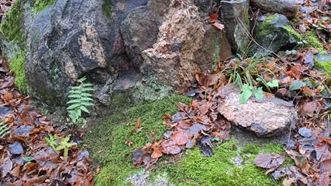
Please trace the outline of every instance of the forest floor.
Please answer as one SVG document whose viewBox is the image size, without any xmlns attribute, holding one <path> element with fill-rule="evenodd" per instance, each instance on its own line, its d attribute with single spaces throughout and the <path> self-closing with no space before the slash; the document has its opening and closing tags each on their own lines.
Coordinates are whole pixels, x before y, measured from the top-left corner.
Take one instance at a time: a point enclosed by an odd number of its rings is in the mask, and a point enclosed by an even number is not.
<svg viewBox="0 0 331 186">
<path fill-rule="evenodd" d="M 233 58 L 219 64 L 213 73 L 196 75 L 197 84 L 187 96 L 173 95 L 157 101 L 140 103 L 131 108 L 117 112 L 95 125 L 86 133 L 70 130 L 64 131 L 56 127 L 47 118 L 31 105 L 31 99 L 19 93 L 15 87 L 13 77 L 5 60 L 0 60 L 0 179 L 0 185 L 67 185 L 129 185 L 288 185 L 295 184 L 312 185 L 329 185 L 331 173 L 330 100 L 330 77 L 315 66 L 314 55 L 331 53 L 331 46 L 329 40 L 331 29 L 330 20 L 324 18 L 330 16 L 330 12 L 318 9 L 301 15 L 303 19 L 296 23 L 298 29 L 317 29 L 317 39 L 322 44 L 323 52 L 309 45 L 258 60 L 250 58 L 246 59 Z M 229 83 L 237 83 L 232 79 L 234 73 L 240 74 L 243 83 L 248 76 L 253 80 L 252 89 L 263 89 L 265 97 L 275 96 L 294 103 L 298 116 L 298 122 L 287 133 L 275 138 L 259 138 L 235 127 L 224 118 L 217 118 L 222 88 Z M 259 77 L 268 82 L 278 82 L 270 87 L 258 80 Z M 193 139 L 187 139 L 191 132 L 195 130 Z M 101 167 L 94 166 L 96 161 Z M 197 121 L 204 125 L 196 125 Z"/>
</svg>

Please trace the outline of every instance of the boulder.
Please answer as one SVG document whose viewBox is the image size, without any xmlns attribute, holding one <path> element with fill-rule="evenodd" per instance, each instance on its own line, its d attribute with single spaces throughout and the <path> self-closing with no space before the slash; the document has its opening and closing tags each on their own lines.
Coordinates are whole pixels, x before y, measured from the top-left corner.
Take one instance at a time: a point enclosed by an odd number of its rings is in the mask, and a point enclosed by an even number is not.
<svg viewBox="0 0 331 186">
<path fill-rule="evenodd" d="M 95 97 L 102 105 L 118 107 L 123 107 L 126 103 L 144 100 L 157 99 L 188 86 L 194 81 L 194 75 L 198 72 L 211 70 L 222 59 L 232 54 L 224 32 L 211 25 L 208 21 L 208 11 L 210 7 L 209 1 L 201 0 L 178 1 L 174 0 L 106 0 L 102 1 L 96 0 L 57 0 L 53 4 L 39 12 L 33 11 L 33 2 L 27 1 L 21 1 L 24 13 L 22 32 L 26 34 L 27 42 L 21 50 L 26 58 L 25 72 L 31 95 L 50 105 L 64 106 L 70 86 L 74 84 L 78 78 L 86 76 L 89 82 L 93 83 L 96 90 Z"/>
<path fill-rule="evenodd" d="M 95 97 L 98 104 L 97 111 L 108 112 L 116 108 L 122 108 L 139 101 L 160 99 L 175 91 L 180 91 L 189 86 L 195 80 L 194 75 L 198 72 L 210 71 L 220 60 L 231 56 L 231 49 L 224 32 L 211 25 L 208 20 L 208 14 L 212 6 L 208 0 L 190 0 L 186 1 L 168 0 L 105 0 L 101 1 L 97 0 L 86 1 L 82 0 L 57 0 L 39 12 L 34 10 L 34 1 L 21 0 L 15 10 L 23 13 L 18 16 L 12 15 L 19 24 L 6 22 L 10 25 L 17 25 L 12 31 L 18 30 L 24 41 L 20 43 L 4 35 L 0 34 L 2 50 L 10 60 L 19 53 L 21 58 L 20 64 L 23 70 L 21 78 L 26 78 L 30 95 L 53 107 L 66 105 L 69 90 L 78 78 L 85 76 L 95 86 Z M 11 21 L 11 18 L 4 18 Z"/>
<path fill-rule="evenodd" d="M 70 85 L 81 76 L 87 76 L 91 82 L 102 87 L 109 79 L 116 79 L 120 72 L 128 70 L 131 64 L 127 57 L 121 36 L 119 26 L 129 12 L 135 8 L 146 5 L 147 0 L 109 1 L 103 1 L 93 0 L 89 1 L 79 0 L 67 0 L 63 1 L 58 1 L 53 5 L 37 14 L 30 25 L 28 37 L 28 57 L 26 65 L 26 73 L 30 89 L 32 95 L 48 103 L 58 103 L 63 104 Z"/>
<path fill-rule="evenodd" d="M 297 112 L 295 108 L 291 102 L 288 102 L 278 98 L 272 97 L 267 97 L 262 101 L 258 101 L 252 98 L 245 104 L 240 104 L 239 100 L 240 96 L 240 90 L 232 85 L 228 85 L 223 88 L 220 93 L 223 98 L 219 104 L 218 109 L 219 113 L 223 115 L 226 119 L 232 122 L 237 126 L 253 132 L 258 136 L 263 137 L 273 136 L 281 133 L 289 129 L 289 127 L 296 124 L 297 116 Z"/>
<path fill-rule="evenodd" d="M 267 16 L 263 18 L 261 22 L 258 22 L 255 31 L 255 37 L 256 43 L 253 43 L 252 50 L 252 55 L 260 55 L 264 56 L 273 53 L 275 53 L 282 49 L 286 49 L 289 50 L 296 46 L 297 43 L 300 39 L 300 35 L 290 26 L 289 21 L 286 16 L 279 14 L 273 14 Z"/>
<path fill-rule="evenodd" d="M 227 45 L 221 45 L 222 40 L 226 40 L 222 31 L 218 30 L 206 22 L 199 9 L 192 1 L 183 2 L 170 1 L 168 13 L 163 16 L 163 20 L 158 32 L 157 40 L 152 47 L 142 51 L 143 63 L 140 69 L 145 76 L 152 76 L 157 77 L 158 81 L 175 89 L 176 90 L 189 87 L 195 79 L 194 75 L 202 71 L 207 71 L 212 69 L 220 59 L 220 55 L 222 52 L 231 54 L 230 49 Z"/>
</svg>

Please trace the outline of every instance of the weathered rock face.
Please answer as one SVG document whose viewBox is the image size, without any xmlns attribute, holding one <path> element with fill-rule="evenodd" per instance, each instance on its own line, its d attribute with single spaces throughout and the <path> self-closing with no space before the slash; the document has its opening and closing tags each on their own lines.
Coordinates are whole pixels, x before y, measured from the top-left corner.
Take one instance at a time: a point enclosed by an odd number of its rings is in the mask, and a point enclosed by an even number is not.
<svg viewBox="0 0 331 186">
<path fill-rule="evenodd" d="M 292 103 L 274 97 L 270 98 L 265 98 L 265 101 L 259 102 L 253 99 L 250 99 L 247 104 L 240 104 L 239 100 L 240 96 L 240 92 L 235 86 L 230 85 L 222 88 L 222 95 L 224 98 L 219 105 L 218 110 L 226 119 L 232 122 L 236 125 L 243 128 L 253 132 L 258 136 L 272 136 L 284 132 L 284 130 L 289 129 L 290 126 L 295 124 L 297 119 L 297 113 Z"/>
<path fill-rule="evenodd" d="M 194 80 L 194 73 L 202 71 L 208 71 L 218 62 L 222 54 L 232 55 L 230 49 L 223 32 L 211 26 L 207 20 L 209 1 L 201 0 L 178 1 L 174 0 L 106 0 L 102 1 L 96 0 L 87 1 L 83 0 L 57 0 L 55 4 L 32 16 L 31 2 L 24 1 L 26 6 L 25 15 L 31 16 L 28 21 L 24 20 L 24 33 L 27 33 L 27 48 L 23 50 L 27 52 L 26 73 L 31 94 L 47 103 L 58 105 L 65 104 L 69 87 L 80 77 L 85 76 L 96 86 L 96 98 L 103 104 L 110 105 L 117 93 L 123 93 L 125 100 L 145 99 L 146 97 L 157 98 L 167 95 L 171 91 L 187 86 Z"/>
<path fill-rule="evenodd" d="M 278 14 L 274 14 L 266 17 L 262 21 L 257 24 L 255 39 L 258 44 L 254 43 L 253 48 L 253 53 L 261 55 L 268 55 L 272 52 L 277 52 L 282 49 L 290 49 L 294 47 L 297 43 L 297 39 L 294 33 L 292 33 L 293 28 L 289 25 L 289 21 L 284 15 Z"/>
<path fill-rule="evenodd" d="M 67 0 L 63 1 L 57 1 L 54 5 L 38 14 L 36 16 L 32 23 L 28 37 L 29 54 L 26 66 L 26 73 L 32 93 L 43 100 L 53 103 L 57 101 L 63 102 L 64 97 L 70 84 L 83 75 L 87 75 L 94 83 L 101 84 L 105 84 L 109 78 L 115 78 L 119 71 L 127 70 L 130 64 L 126 56 L 124 47 L 119 30 L 119 25 L 124 18 L 132 9 L 146 4 L 148 0 L 112 1 L 107 2 L 95 0 L 90 1 L 76 0 Z M 111 12 L 105 13 L 105 6 L 111 7 Z"/>
</svg>

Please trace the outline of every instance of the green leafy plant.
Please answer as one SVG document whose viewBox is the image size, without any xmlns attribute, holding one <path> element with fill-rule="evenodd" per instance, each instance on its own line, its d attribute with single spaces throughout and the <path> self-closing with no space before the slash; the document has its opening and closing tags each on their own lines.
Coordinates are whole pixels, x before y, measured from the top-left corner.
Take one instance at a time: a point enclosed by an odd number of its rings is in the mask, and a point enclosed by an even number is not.
<svg viewBox="0 0 331 186">
<path fill-rule="evenodd" d="M 4 122 L 0 122 L 0 138 L 3 138 L 10 133 L 10 129 L 9 128 Z"/>
<path fill-rule="evenodd" d="M 69 159 L 68 158 L 69 151 L 71 147 L 72 147 L 77 144 L 75 143 L 70 142 L 70 135 L 66 137 L 62 138 L 60 138 L 54 135 L 48 135 L 45 139 L 45 140 L 49 147 L 51 147 L 55 152 L 60 153 L 62 150 L 63 152 L 64 161 L 65 160 Z"/>
<path fill-rule="evenodd" d="M 81 123 L 85 122 L 85 120 L 82 115 L 84 113 L 89 113 L 89 108 L 93 106 L 94 106 L 93 99 L 93 94 L 92 94 L 94 90 L 93 85 L 90 83 L 86 83 L 86 78 L 84 77 L 78 80 L 79 85 L 75 86 L 72 86 L 68 96 L 69 100 L 67 103 L 68 106 L 67 109 L 70 120 L 74 123 Z"/>
<path fill-rule="evenodd" d="M 232 61 L 229 66 L 224 69 L 228 72 L 229 82 L 233 83 L 239 87 L 241 91 L 239 103 L 243 104 L 247 103 L 250 97 L 254 96 L 258 100 L 262 100 L 264 97 L 263 87 L 270 93 L 272 89 L 279 88 L 279 81 L 275 79 L 269 82 L 263 79 L 260 71 L 266 71 L 272 76 L 273 76 L 272 72 L 265 69 L 261 69 L 256 66 L 263 61 L 256 59 L 248 58 L 244 60 L 242 59 L 237 59 Z"/>
</svg>

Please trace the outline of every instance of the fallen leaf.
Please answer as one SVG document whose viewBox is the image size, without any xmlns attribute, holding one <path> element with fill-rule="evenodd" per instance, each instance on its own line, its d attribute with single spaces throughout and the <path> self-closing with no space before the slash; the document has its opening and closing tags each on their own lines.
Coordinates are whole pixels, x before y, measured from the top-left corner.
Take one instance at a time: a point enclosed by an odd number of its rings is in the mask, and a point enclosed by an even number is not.
<svg viewBox="0 0 331 186">
<path fill-rule="evenodd" d="M 189 136 L 186 132 L 182 131 L 177 131 L 175 132 L 174 132 L 171 138 L 177 145 L 185 145 L 189 140 Z"/>
<path fill-rule="evenodd" d="M 259 154 L 255 159 L 255 164 L 259 167 L 263 168 L 268 169 L 278 168 L 284 161 L 285 160 L 283 156 L 276 154 Z"/>
<path fill-rule="evenodd" d="M 139 117 L 136 122 L 135 126 L 135 130 L 137 133 L 141 131 L 142 129 L 142 121 L 141 117 Z"/>
</svg>

